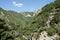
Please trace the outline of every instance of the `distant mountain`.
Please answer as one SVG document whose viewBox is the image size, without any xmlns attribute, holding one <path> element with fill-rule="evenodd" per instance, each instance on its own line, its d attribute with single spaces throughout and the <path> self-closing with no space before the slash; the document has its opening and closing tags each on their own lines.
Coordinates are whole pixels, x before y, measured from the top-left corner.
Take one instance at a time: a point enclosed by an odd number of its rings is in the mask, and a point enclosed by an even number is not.
<svg viewBox="0 0 60 40">
<path fill-rule="evenodd" d="M 34 13 L 32 12 L 24 12 L 18 13 L 14 11 L 8 10 L 10 11 L 3 10 L 5 9 L 0 8 L 0 12 L 1 10 L 0 14 L 2 12 L 4 15 L 5 16 L 9 19 L 10 22 L 15 23 L 17 24 L 18 22 L 18 24 L 22 22 L 25 22 L 26 20 L 30 21 L 28 20 L 31 19 L 31 15 L 32 17 Z M 13 21 L 12 22 L 12 20 L 13 20 Z"/>
<path fill-rule="evenodd" d="M 26 17 L 27 16 L 28 17 L 29 17 L 33 16 L 34 12 L 21 12 L 23 13 L 20 13 Z M 28 16 L 28 15 L 29 15 L 30 16 Z"/>
</svg>

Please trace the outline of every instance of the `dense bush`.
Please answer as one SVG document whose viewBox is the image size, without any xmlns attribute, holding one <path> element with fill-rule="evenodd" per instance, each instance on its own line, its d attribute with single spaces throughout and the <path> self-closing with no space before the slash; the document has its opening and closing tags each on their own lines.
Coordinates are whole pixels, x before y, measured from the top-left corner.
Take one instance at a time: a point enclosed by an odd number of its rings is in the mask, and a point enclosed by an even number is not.
<svg viewBox="0 0 60 40">
<path fill-rule="evenodd" d="M 52 28 L 50 28 L 46 29 L 46 30 L 49 36 L 51 36 L 55 34 L 56 32 L 56 30 Z"/>
</svg>

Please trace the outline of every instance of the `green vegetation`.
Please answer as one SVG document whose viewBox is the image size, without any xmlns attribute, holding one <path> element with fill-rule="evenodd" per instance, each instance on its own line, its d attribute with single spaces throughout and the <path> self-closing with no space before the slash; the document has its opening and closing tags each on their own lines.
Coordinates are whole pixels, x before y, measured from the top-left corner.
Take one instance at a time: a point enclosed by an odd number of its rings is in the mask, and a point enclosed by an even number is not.
<svg viewBox="0 0 60 40">
<path fill-rule="evenodd" d="M 34 12 L 24 12 L 18 13 L 14 11 L 8 10 L 10 11 L 3 10 L 5 9 L 0 8 L 0 39 L 3 40 L 15 40 L 15 38 L 23 40 L 24 40 L 26 39 L 22 38 L 23 35 L 26 36 L 30 35 L 35 32 L 40 33 L 43 31 L 46 31 L 47 32 L 49 36 L 51 36 L 57 33 L 58 34 L 60 35 L 60 0 L 57 0 L 53 2 L 49 4 L 48 4 L 41 9 L 43 10 L 39 13 L 37 14 L 39 15 L 33 16 L 34 14 Z M 50 20 L 49 26 L 50 25 L 49 29 L 46 23 L 48 21 L 50 14 L 50 13 L 55 13 L 53 18 L 54 19 Z M 28 15 L 28 14 L 32 16 L 33 17 L 24 17 Z M 52 15 L 53 15 L 54 14 L 52 14 Z M 39 34 L 38 33 L 38 35 L 39 35 Z M 60 38 L 58 39 L 59 40 Z"/>
<path fill-rule="evenodd" d="M 46 29 L 46 30 L 49 36 L 51 36 L 55 34 L 56 32 L 56 30 L 52 28 L 50 28 Z"/>
</svg>

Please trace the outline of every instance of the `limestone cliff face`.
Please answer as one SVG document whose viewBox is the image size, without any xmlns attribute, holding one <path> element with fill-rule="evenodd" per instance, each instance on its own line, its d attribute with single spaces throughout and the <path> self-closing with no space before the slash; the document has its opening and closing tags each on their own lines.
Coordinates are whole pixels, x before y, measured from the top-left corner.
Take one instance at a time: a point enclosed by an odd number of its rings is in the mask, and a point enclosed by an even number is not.
<svg viewBox="0 0 60 40">
<path fill-rule="evenodd" d="M 38 38 L 36 39 L 36 36 L 33 36 L 32 39 L 33 40 L 55 40 L 59 38 L 59 36 L 60 35 L 56 34 L 52 36 L 48 36 L 46 31 L 42 31 L 44 32 L 41 32 Z"/>
<path fill-rule="evenodd" d="M 46 31 L 43 31 L 38 35 L 38 33 L 34 33 L 33 36 L 30 35 L 29 39 L 28 37 L 27 38 L 25 37 L 26 40 L 57 40 L 59 38 L 59 35 L 57 33 L 52 36 L 48 36 L 47 34 L 48 34 Z M 38 36 L 37 35 L 38 35 Z M 39 36 L 39 37 L 38 37 Z"/>
<path fill-rule="evenodd" d="M 35 12 L 35 15 L 37 15 L 42 12 L 42 8 L 38 8 L 40 9 L 35 10 L 34 14 Z"/>
</svg>

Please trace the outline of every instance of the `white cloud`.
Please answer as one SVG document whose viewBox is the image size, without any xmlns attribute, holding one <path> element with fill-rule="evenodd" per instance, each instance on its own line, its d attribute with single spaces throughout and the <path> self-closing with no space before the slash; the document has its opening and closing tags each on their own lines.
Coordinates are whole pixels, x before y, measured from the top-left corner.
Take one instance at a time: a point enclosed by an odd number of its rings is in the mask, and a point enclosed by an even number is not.
<svg viewBox="0 0 60 40">
<path fill-rule="evenodd" d="M 12 2 L 14 6 L 18 7 L 22 7 L 24 5 L 21 3 Z"/>
</svg>

